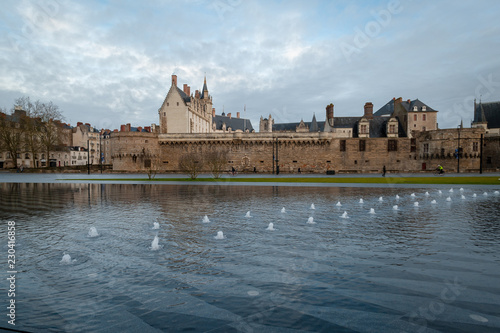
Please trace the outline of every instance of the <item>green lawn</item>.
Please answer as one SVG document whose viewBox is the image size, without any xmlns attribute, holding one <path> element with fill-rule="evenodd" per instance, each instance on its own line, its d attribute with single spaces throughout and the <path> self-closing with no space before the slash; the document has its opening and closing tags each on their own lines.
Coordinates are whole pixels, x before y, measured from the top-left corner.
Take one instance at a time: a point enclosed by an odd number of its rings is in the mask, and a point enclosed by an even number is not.
<svg viewBox="0 0 500 333">
<path fill-rule="evenodd" d="M 500 185 L 500 181 L 498 177 L 486 176 L 474 176 L 476 177 L 459 176 L 455 177 L 451 176 L 405 177 L 338 177 L 319 177 L 315 178 L 303 177 L 292 177 L 288 178 L 280 177 L 252 178 L 241 178 L 237 177 L 213 179 L 215 178 L 197 178 L 193 180 L 189 178 L 156 178 L 151 181 L 172 182 L 213 182 L 226 183 L 230 182 L 249 183 L 339 183 L 394 184 L 464 184 L 487 185 Z M 107 181 L 150 181 L 146 178 L 123 178 L 101 179 Z M 60 179 L 67 180 L 95 181 L 97 179 Z"/>
</svg>

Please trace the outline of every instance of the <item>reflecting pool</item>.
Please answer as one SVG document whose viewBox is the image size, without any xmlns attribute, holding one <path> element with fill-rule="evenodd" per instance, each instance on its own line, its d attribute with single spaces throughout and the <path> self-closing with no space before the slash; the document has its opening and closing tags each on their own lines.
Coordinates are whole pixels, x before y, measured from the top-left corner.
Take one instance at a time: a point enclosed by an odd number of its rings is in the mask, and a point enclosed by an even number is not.
<svg viewBox="0 0 500 333">
<path fill-rule="evenodd" d="M 458 187 L 400 188 L 187 185 L 0 183 L 0 220 L 6 234 L 8 221 L 14 221 L 16 229 L 16 327 L 10 326 L 4 316 L 0 327 L 37 332 L 51 331 L 82 332 L 384 332 L 491 332 L 500 330 L 500 195 L 490 188 L 469 186 L 462 190 Z M 2 290 L 5 300 L 8 286 L 4 279 Z M 3 237 L 2 247 L 7 254 L 7 237 Z"/>
</svg>

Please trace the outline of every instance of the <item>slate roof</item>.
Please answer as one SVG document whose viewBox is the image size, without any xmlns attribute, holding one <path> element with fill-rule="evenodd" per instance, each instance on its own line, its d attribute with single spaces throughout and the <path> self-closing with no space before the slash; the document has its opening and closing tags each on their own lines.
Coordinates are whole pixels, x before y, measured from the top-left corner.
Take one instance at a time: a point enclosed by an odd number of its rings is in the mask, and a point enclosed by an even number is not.
<svg viewBox="0 0 500 333">
<path fill-rule="evenodd" d="M 500 128 L 500 102 L 483 103 L 482 102 L 476 105 L 476 109 L 474 113 L 474 123 L 481 122 L 488 122 L 488 128 Z"/>
<path fill-rule="evenodd" d="M 334 128 L 352 128 L 357 127 L 357 124 L 361 117 L 334 117 Z"/>
<path fill-rule="evenodd" d="M 313 114 L 313 118 L 311 122 L 311 125 L 309 126 L 310 132 L 317 132 L 319 131 L 318 124 L 316 120 L 315 114 Z"/>
<path fill-rule="evenodd" d="M 372 115 L 376 116 L 380 116 L 378 117 L 387 116 L 391 116 L 394 111 L 394 101 L 392 98 L 390 101 L 383 106 L 377 111 Z"/>
<path fill-rule="evenodd" d="M 300 123 L 301 122 L 295 122 L 291 123 L 282 123 L 274 124 L 273 127 L 273 132 L 276 131 L 280 131 L 295 132 Z M 305 125 L 309 128 L 309 132 L 321 132 L 324 130 L 324 126 L 325 122 L 323 121 L 317 122 L 316 121 L 314 126 L 313 121 L 310 122 L 304 122 Z M 313 129 L 314 128 L 317 130 L 313 131 Z"/>
<path fill-rule="evenodd" d="M 139 132 L 138 127 L 131 127 L 130 130 L 130 132 Z M 143 129 L 142 127 L 141 132 L 149 132 L 144 128 Z"/>
<path fill-rule="evenodd" d="M 408 103 L 408 101 L 402 101 L 401 104 L 405 109 L 407 111 L 415 112 L 413 110 L 414 106 L 417 106 L 417 111 L 419 112 L 423 112 L 436 111 L 418 99 L 414 100 L 409 102 L 411 103 Z M 391 116 L 394 111 L 394 99 L 391 99 L 391 100 L 374 113 L 374 116 L 384 117 Z M 426 111 L 422 111 L 422 106 L 426 106 Z"/>
<path fill-rule="evenodd" d="M 202 89 L 200 98 L 203 99 L 204 97 L 204 91 L 207 91 L 208 93 L 208 90 L 206 82 L 206 78 L 205 77 L 204 82 L 203 89 Z"/>
<path fill-rule="evenodd" d="M 231 117 L 231 118 L 224 115 L 215 115 L 212 119 L 212 123 L 216 123 L 216 130 L 222 130 L 222 126 L 224 122 L 226 125 L 226 129 L 230 127 L 233 131 L 236 130 L 241 130 L 245 132 L 248 128 L 249 132 L 251 132 L 254 130 L 250 120 L 248 119 Z"/>
<path fill-rule="evenodd" d="M 183 90 L 182 91 L 179 87 L 175 87 L 177 88 L 177 90 L 184 101 L 185 102 L 187 103 L 190 102 L 190 96 L 186 95 Z"/>
<path fill-rule="evenodd" d="M 390 117 L 382 117 L 378 116 L 370 120 L 369 134 L 371 138 L 387 137 L 387 123 Z M 358 137 L 358 124 L 362 117 L 334 117 L 334 129 L 351 129 L 354 138 Z M 296 122 L 292 123 L 279 123 L 273 125 L 273 131 L 282 131 L 295 132 L 300 123 L 301 122 Z M 406 137 L 406 134 L 401 124 L 398 119 L 399 137 Z M 317 122 L 318 131 L 324 131 L 325 121 Z M 312 122 L 304 122 L 305 125 L 308 126 L 311 133 Z M 314 116 L 313 120 L 315 120 Z"/>
</svg>

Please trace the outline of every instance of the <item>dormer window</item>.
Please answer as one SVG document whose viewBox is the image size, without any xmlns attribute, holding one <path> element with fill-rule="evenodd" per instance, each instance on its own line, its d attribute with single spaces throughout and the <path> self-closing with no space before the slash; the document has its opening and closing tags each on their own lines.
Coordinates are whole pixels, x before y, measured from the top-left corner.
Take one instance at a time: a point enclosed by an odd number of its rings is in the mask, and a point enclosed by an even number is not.
<svg viewBox="0 0 500 333">
<path fill-rule="evenodd" d="M 414 106 L 413 109 L 413 111 L 418 111 L 418 110 L 417 106 Z"/>
<path fill-rule="evenodd" d="M 426 111 L 426 106 L 422 106 L 422 111 Z"/>
</svg>

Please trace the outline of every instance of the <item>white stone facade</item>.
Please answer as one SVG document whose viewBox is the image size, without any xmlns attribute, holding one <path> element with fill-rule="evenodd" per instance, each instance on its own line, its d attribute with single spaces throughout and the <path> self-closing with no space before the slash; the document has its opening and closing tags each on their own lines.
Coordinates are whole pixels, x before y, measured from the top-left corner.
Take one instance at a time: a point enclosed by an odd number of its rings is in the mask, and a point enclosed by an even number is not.
<svg viewBox="0 0 500 333">
<path fill-rule="evenodd" d="M 194 95 L 190 93 L 190 87 L 185 84 L 183 90 L 177 87 L 177 79 L 176 75 L 172 75 L 172 84 L 162 105 L 158 111 L 160 124 L 160 133 L 164 134 L 169 133 L 208 133 L 212 132 L 212 97 L 209 95 L 205 79 L 203 89 L 200 93 L 197 89 Z"/>
</svg>

